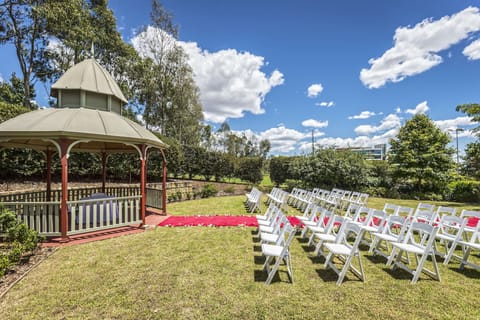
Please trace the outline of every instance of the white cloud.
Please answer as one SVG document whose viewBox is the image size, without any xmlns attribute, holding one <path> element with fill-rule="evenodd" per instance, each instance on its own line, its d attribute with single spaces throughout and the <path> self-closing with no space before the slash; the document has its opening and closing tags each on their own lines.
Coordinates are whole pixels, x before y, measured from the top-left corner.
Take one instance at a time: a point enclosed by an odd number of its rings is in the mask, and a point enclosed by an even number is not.
<svg viewBox="0 0 480 320">
<path fill-rule="evenodd" d="M 401 118 L 396 114 L 389 114 L 381 121 L 380 125 L 376 126 L 370 125 L 361 125 L 355 128 L 354 130 L 356 134 L 362 136 L 366 136 L 370 134 L 387 130 L 395 129 L 400 128 L 401 124 Z"/>
<path fill-rule="evenodd" d="M 315 103 L 316 106 L 326 107 L 330 107 L 334 106 L 334 102 L 332 101 L 323 101 L 325 102 Z"/>
<path fill-rule="evenodd" d="M 369 88 L 378 88 L 384 86 L 388 81 L 395 82 L 401 81 L 406 77 L 415 75 L 426 71 L 443 62 L 442 57 L 436 53 L 447 49 L 462 40 L 467 38 L 473 32 L 480 31 L 480 13 L 478 8 L 474 7 L 470 7 L 451 16 L 445 16 L 438 20 L 426 19 L 419 23 L 413 27 L 400 27 L 396 29 L 394 37 L 394 46 L 386 51 L 380 58 L 373 58 L 368 61 L 370 65 L 370 69 L 362 69 L 360 73 L 360 78 L 363 84 Z"/>
<path fill-rule="evenodd" d="M 476 60 L 480 59 L 480 39 L 473 42 L 466 47 L 464 49 L 462 53 L 470 60 Z"/>
<path fill-rule="evenodd" d="M 434 121 L 437 126 L 444 131 L 454 130 L 460 127 L 467 126 L 472 126 L 477 124 L 473 122 L 472 121 L 472 117 L 464 116 L 463 117 L 459 117 L 452 119 L 442 120 L 438 120 Z"/>
<path fill-rule="evenodd" d="M 313 98 L 313 97 L 317 97 L 323 90 L 323 88 L 322 84 L 318 83 L 319 84 L 313 84 L 309 86 L 307 92 L 308 90 L 308 97 Z"/>
<path fill-rule="evenodd" d="M 177 43 L 182 46 L 189 56 L 189 63 L 193 70 L 196 83 L 200 90 L 200 98 L 203 107 L 205 120 L 217 123 L 221 123 L 228 118 L 243 118 L 245 111 L 254 114 L 261 114 L 265 112 L 262 106 L 263 101 L 272 88 L 284 83 L 283 73 L 275 69 L 269 76 L 261 70 L 266 64 L 263 57 L 247 52 L 239 52 L 234 49 L 229 49 L 212 52 L 200 48 L 196 42 L 182 42 Z M 152 51 L 150 39 L 154 38 L 158 41 L 162 40 L 169 41 L 165 36 L 158 36 L 159 30 L 149 26 L 145 32 L 131 40 L 135 48 L 142 56 L 149 56 L 148 52 Z"/>
<path fill-rule="evenodd" d="M 268 139 L 271 144 L 271 153 L 290 153 L 295 151 L 298 146 L 299 142 L 304 138 L 309 137 L 309 134 L 306 134 L 293 129 L 290 129 L 283 126 L 279 126 L 281 127 L 272 128 L 265 131 L 259 134 L 260 139 Z"/>
<path fill-rule="evenodd" d="M 376 115 L 376 113 L 371 111 L 362 111 L 359 115 L 349 116 L 348 119 L 367 119 L 371 117 Z"/>
<path fill-rule="evenodd" d="M 428 101 L 423 101 L 416 106 L 415 109 L 409 109 L 405 110 L 405 113 L 408 113 L 413 115 L 420 114 L 425 114 L 429 109 L 427 102 Z"/>
<path fill-rule="evenodd" d="M 324 121 L 320 121 L 312 119 L 309 119 L 302 122 L 302 126 L 307 127 L 319 128 L 323 128 L 328 127 L 328 120 Z"/>
<path fill-rule="evenodd" d="M 402 111 L 400 107 L 397 107 L 395 110 L 396 113 L 401 113 Z"/>
</svg>

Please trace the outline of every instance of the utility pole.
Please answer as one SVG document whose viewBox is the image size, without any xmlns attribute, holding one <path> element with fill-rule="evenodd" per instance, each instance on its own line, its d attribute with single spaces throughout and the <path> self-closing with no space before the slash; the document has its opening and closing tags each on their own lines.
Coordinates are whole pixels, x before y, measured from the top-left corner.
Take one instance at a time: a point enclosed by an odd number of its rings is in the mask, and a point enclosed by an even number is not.
<svg viewBox="0 0 480 320">
<path fill-rule="evenodd" d="M 315 148 L 314 143 L 315 145 L 314 134 L 314 129 L 312 129 L 312 156 L 316 155 L 315 154 Z"/>
</svg>

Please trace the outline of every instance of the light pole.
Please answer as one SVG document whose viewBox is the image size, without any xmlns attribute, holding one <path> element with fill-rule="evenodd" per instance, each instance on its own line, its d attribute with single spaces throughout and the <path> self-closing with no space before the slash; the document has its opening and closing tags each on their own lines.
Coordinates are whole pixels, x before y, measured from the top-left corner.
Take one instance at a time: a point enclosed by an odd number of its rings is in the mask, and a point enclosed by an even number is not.
<svg viewBox="0 0 480 320">
<path fill-rule="evenodd" d="M 456 137 L 456 149 L 457 167 L 459 164 L 459 149 L 458 136 L 458 132 L 462 132 L 465 130 L 461 128 L 457 128 L 455 129 Z"/>
</svg>

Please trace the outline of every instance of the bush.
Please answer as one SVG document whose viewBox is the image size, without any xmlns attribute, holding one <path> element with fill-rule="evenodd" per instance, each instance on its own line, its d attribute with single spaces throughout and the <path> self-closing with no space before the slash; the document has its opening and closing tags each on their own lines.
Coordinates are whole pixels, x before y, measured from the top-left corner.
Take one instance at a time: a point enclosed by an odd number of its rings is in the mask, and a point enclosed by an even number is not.
<svg viewBox="0 0 480 320">
<path fill-rule="evenodd" d="M 13 212 L 4 208 L 0 208 L 0 233 L 6 234 L 5 238 L 6 242 L 0 254 L 0 276 L 3 276 L 10 266 L 20 261 L 20 260 L 26 253 L 34 251 L 37 247 L 38 243 L 41 239 L 36 231 L 29 229 L 26 224 L 19 222 Z"/>
<path fill-rule="evenodd" d="M 218 193 L 218 189 L 213 185 L 211 184 L 205 184 L 207 185 L 204 185 L 201 191 L 201 196 L 202 198 L 206 198 L 214 196 Z"/>
<path fill-rule="evenodd" d="M 480 202 L 480 181 L 466 180 L 461 181 L 457 181 L 453 182 L 448 186 L 451 191 L 450 196 L 451 200 L 455 201 L 464 202 Z"/>
</svg>

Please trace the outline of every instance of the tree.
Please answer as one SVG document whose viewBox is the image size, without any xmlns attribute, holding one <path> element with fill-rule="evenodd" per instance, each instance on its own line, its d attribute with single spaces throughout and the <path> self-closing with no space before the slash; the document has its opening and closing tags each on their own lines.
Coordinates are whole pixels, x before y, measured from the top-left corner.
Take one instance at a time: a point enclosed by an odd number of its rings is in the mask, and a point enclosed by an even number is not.
<svg viewBox="0 0 480 320">
<path fill-rule="evenodd" d="M 470 120 L 473 122 L 480 122 L 480 104 L 473 103 L 471 104 L 467 104 L 459 105 L 456 107 L 456 111 L 459 111 L 464 113 L 473 118 Z M 473 131 L 478 132 L 480 129 L 480 127 L 476 127 Z"/>
<path fill-rule="evenodd" d="M 480 179 L 480 144 L 478 141 L 470 143 L 466 146 L 465 152 L 465 156 L 463 158 L 464 161 L 461 168 L 462 173 L 468 176 L 472 177 L 476 179 Z"/>
<path fill-rule="evenodd" d="M 395 181 L 404 185 L 410 191 L 414 191 L 419 193 L 432 192 L 442 192 L 450 178 L 451 171 L 454 167 L 453 157 L 454 149 L 449 147 L 450 137 L 436 126 L 429 117 L 423 114 L 418 114 L 409 120 L 401 128 L 396 138 L 390 141 L 391 147 L 389 154 L 388 160 L 392 167 L 392 175 Z"/>
<path fill-rule="evenodd" d="M 26 96 L 22 79 L 18 78 L 15 73 L 12 73 L 10 80 L 10 83 L 6 82 L 0 82 L 0 100 L 7 103 L 17 105 L 23 105 L 24 97 Z M 34 98 L 35 94 L 34 88 L 32 84 L 30 90 L 30 95 L 29 100 Z"/>
<path fill-rule="evenodd" d="M 45 20 L 39 12 L 39 8 L 44 4 L 45 0 L 27 0 L 21 1 L 9 0 L 5 0 L 0 5 L 0 44 L 10 43 L 14 45 L 21 71 L 24 90 L 23 106 L 32 109 L 31 99 L 33 94 L 30 90 L 36 76 L 34 72 L 36 65 L 40 65 L 44 63 L 42 59 L 41 48 L 45 47 L 47 36 L 45 32 Z"/>
<path fill-rule="evenodd" d="M 139 104 L 144 106 L 143 111 L 143 118 L 147 126 L 153 128 L 159 128 L 163 135 L 173 137 L 182 144 L 189 145 L 200 145 L 201 122 L 203 117 L 198 88 L 195 83 L 192 70 L 188 62 L 188 57 L 185 51 L 177 42 L 178 29 L 172 20 L 172 15 L 165 11 L 159 2 L 154 0 L 151 15 L 151 25 L 143 29 L 135 38 L 134 45 L 143 60 L 143 71 L 140 84 L 138 88 Z"/>
<path fill-rule="evenodd" d="M 249 182 L 255 184 L 257 184 L 262 181 L 263 177 L 262 173 L 263 159 L 258 157 L 245 157 L 238 159 L 238 165 L 236 169 L 236 176 L 241 179 Z"/>
</svg>

